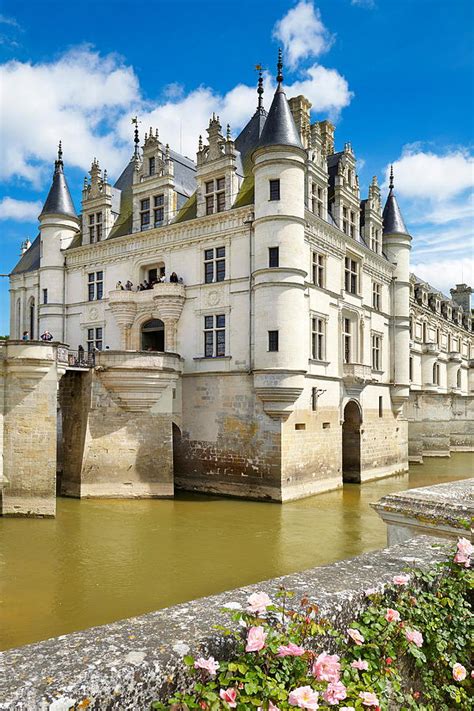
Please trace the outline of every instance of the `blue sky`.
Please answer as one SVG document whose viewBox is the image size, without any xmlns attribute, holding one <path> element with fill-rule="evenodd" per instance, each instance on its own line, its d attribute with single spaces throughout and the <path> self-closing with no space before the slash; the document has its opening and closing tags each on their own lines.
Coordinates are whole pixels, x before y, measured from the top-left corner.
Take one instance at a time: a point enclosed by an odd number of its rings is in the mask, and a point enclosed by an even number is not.
<svg viewBox="0 0 474 711">
<path fill-rule="evenodd" d="M 0 179 L 1 273 L 8 273 L 17 261 L 21 240 L 37 236 L 37 218 L 48 189 L 58 139 L 62 137 L 68 181 L 78 210 L 83 177 L 95 155 L 114 179 L 126 163 L 132 151 L 131 115 L 139 114 L 143 133 L 151 125 L 158 127 L 162 139 L 194 158 L 199 133 L 203 132 L 214 109 L 236 134 L 254 111 L 257 62 L 266 69 L 266 104 L 270 103 L 277 47 L 284 48 L 287 94 L 305 93 L 313 103 L 313 118 L 330 118 L 336 123 L 336 149 L 351 141 L 358 159 L 362 198 L 374 173 L 385 186 L 389 162 L 394 162 L 398 200 L 413 237 L 412 262 L 418 274 L 446 292 L 455 281 L 472 281 L 473 225 L 473 89 L 474 5 L 471 0 L 382 0 L 256 1 L 86 0 L 68 3 L 63 0 L 2 0 L 0 19 L 0 89 L 2 93 Z M 8 279 L 0 279 L 1 303 L 0 333 L 8 333 Z"/>
</svg>

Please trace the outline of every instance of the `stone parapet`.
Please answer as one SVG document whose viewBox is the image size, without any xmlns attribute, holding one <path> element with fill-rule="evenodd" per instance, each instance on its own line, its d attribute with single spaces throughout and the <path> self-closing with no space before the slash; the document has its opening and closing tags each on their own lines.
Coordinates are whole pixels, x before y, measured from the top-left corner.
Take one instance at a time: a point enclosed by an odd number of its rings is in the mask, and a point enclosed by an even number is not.
<svg viewBox="0 0 474 711">
<path fill-rule="evenodd" d="M 467 536 L 474 519 L 474 479 L 465 480 L 418 488 L 385 496 L 379 502 L 370 504 L 386 524 L 388 544 L 393 545 L 422 534 L 456 539 L 460 536 Z"/>
<path fill-rule="evenodd" d="M 342 631 L 367 605 L 365 591 L 369 588 L 380 588 L 409 567 L 428 570 L 446 555 L 442 540 L 423 536 L 391 548 L 366 554 L 352 559 L 274 579 L 143 615 L 4 652 L 1 656 L 5 671 L 0 677 L 0 709 L 55 711 L 72 708 L 105 709 L 128 711 L 148 708 L 153 700 L 166 700 L 174 688 L 185 689 L 187 681 L 183 656 L 189 653 L 213 654 L 217 659 L 229 659 L 234 643 L 232 638 L 212 629 L 214 625 L 223 621 L 221 608 L 231 603 L 245 606 L 249 594 L 261 590 L 274 597 L 281 585 L 295 592 L 297 600 L 306 595 L 319 606 L 321 614 Z"/>
</svg>

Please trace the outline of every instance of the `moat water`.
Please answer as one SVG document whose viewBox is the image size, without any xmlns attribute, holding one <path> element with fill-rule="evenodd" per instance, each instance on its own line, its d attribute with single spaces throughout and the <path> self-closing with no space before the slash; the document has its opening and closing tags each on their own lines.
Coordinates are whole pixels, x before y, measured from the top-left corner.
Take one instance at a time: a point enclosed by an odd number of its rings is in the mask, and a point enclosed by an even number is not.
<svg viewBox="0 0 474 711">
<path fill-rule="evenodd" d="M 254 582 L 324 564 L 386 546 L 386 527 L 368 504 L 389 493 L 473 476 L 474 456 L 467 453 L 456 453 L 449 459 L 427 459 L 423 465 L 413 465 L 407 474 L 361 485 L 344 485 L 343 489 L 284 505 L 252 502 L 179 493 L 175 500 L 144 500 L 138 501 L 57 499 L 57 519 L 0 519 L 0 649 L 21 645 L 92 626 L 106 623 Z"/>
</svg>

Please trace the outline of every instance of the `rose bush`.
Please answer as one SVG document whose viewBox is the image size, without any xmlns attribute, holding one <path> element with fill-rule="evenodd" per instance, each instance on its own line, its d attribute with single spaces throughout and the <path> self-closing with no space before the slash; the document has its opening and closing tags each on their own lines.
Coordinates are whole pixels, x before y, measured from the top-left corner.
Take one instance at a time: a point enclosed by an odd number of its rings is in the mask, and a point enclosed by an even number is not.
<svg viewBox="0 0 474 711">
<path fill-rule="evenodd" d="M 231 660 L 187 656 L 184 660 L 191 677 L 188 692 L 178 692 L 167 702 L 154 702 L 153 709 L 183 711 L 194 709 L 213 711 L 232 708 L 238 710 L 271 711 L 329 708 L 348 711 L 384 711 L 388 709 L 431 711 L 471 710 L 473 706 L 474 679 L 471 664 L 471 642 L 474 632 L 474 619 L 471 607 L 472 577 L 469 567 L 473 548 L 467 539 L 460 539 L 455 556 L 428 572 L 410 571 L 410 575 L 398 575 L 381 591 L 373 589 L 366 591 L 368 606 L 345 630 L 337 630 L 319 615 L 318 607 L 305 597 L 295 605 L 293 592 L 281 589 L 274 601 L 264 592 L 251 594 L 246 611 L 225 610 L 236 625 L 218 628 L 235 639 L 235 653 Z"/>
</svg>

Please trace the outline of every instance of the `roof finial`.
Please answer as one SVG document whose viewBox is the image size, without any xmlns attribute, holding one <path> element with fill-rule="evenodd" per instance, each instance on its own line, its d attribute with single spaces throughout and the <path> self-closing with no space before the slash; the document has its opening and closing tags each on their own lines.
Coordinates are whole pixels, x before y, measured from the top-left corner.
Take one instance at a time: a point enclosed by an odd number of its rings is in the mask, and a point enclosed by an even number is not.
<svg viewBox="0 0 474 711">
<path fill-rule="evenodd" d="M 135 117 L 131 119 L 132 124 L 136 125 L 135 126 L 134 135 L 134 141 L 135 145 L 134 152 L 134 156 L 135 158 L 139 158 L 139 138 L 138 125 L 139 121 L 136 115 Z"/>
<path fill-rule="evenodd" d="M 56 160 L 55 161 L 55 173 L 59 173 L 63 171 L 63 162 L 62 157 L 63 153 L 62 148 L 62 143 L 60 139 L 58 146 L 58 156 Z"/>
<path fill-rule="evenodd" d="M 262 66 L 259 64 L 255 67 L 259 74 L 257 91 L 258 97 L 258 101 L 257 110 L 259 111 L 263 110 L 263 95 L 264 91 L 263 82 L 263 75 Z"/>
<path fill-rule="evenodd" d="M 393 168 L 393 164 L 391 165 L 390 176 L 389 185 L 389 189 L 392 190 L 394 189 L 394 177 Z"/>
<path fill-rule="evenodd" d="M 283 67 L 282 56 L 282 52 L 281 48 L 279 48 L 278 53 L 278 58 L 277 69 L 278 73 L 276 78 L 279 85 L 283 82 L 283 76 L 282 71 Z"/>
<path fill-rule="evenodd" d="M 59 140 L 58 149 L 58 161 L 61 161 L 62 163 L 62 157 L 63 153 L 62 148 L 62 142 L 63 141 Z"/>
</svg>

